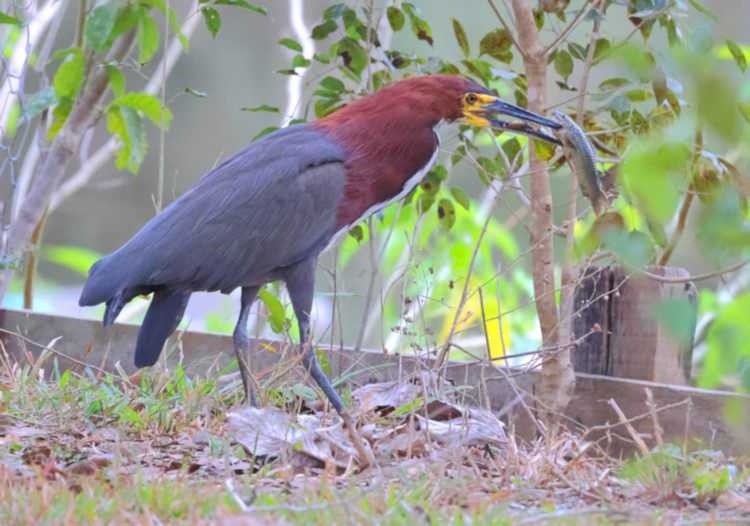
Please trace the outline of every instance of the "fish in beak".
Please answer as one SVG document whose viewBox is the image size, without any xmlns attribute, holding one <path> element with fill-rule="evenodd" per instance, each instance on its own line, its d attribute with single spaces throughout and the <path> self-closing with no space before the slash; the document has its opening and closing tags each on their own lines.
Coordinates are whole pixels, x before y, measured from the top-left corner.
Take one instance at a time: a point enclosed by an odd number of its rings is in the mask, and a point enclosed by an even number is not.
<svg viewBox="0 0 750 526">
<path fill-rule="evenodd" d="M 498 98 L 495 98 L 495 100 L 482 108 L 483 112 L 483 117 L 489 122 L 491 127 L 502 130 L 524 135 L 557 145 L 562 145 L 561 141 L 555 138 L 533 128 L 528 122 L 534 123 L 542 125 L 552 129 L 557 130 L 562 127 L 559 123 L 536 114 Z M 505 115 L 519 120 L 508 122 L 498 119 L 497 115 Z"/>
</svg>

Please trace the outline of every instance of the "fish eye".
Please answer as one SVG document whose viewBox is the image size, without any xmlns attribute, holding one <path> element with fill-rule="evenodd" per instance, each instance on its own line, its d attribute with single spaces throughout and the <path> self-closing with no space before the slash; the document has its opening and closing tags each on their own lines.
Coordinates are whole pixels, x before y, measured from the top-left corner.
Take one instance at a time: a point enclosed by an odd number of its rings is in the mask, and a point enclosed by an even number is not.
<svg viewBox="0 0 750 526">
<path fill-rule="evenodd" d="M 465 99 L 468 104 L 474 104 L 476 103 L 478 99 L 477 95 L 473 93 L 468 93 L 470 94 L 467 94 Z"/>
</svg>

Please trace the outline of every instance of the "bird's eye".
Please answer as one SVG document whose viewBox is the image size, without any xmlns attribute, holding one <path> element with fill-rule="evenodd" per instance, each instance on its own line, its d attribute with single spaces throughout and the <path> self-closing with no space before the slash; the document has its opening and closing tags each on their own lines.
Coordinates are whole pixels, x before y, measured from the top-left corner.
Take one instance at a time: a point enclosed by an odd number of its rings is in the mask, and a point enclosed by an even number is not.
<svg viewBox="0 0 750 526">
<path fill-rule="evenodd" d="M 478 99 L 476 94 L 470 93 L 466 96 L 465 101 L 470 104 L 474 104 L 476 103 Z"/>
</svg>

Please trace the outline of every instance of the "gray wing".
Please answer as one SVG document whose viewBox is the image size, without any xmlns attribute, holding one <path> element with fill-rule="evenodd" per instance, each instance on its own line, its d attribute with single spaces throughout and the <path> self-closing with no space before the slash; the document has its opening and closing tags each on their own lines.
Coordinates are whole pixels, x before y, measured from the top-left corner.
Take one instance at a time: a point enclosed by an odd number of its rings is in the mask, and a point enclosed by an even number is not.
<svg viewBox="0 0 750 526">
<path fill-rule="evenodd" d="M 241 285 L 260 284 L 275 278 L 277 270 L 308 258 L 323 249 L 330 238 L 344 190 L 346 177 L 341 148 L 323 135 L 299 124 L 270 134 L 229 159 L 205 176 L 191 189 L 154 218 L 124 246 L 92 267 L 89 279 L 81 297 L 81 304 L 97 304 L 126 289 L 140 291 L 162 286 L 183 287 L 192 290 L 221 290 L 227 292 Z"/>
</svg>

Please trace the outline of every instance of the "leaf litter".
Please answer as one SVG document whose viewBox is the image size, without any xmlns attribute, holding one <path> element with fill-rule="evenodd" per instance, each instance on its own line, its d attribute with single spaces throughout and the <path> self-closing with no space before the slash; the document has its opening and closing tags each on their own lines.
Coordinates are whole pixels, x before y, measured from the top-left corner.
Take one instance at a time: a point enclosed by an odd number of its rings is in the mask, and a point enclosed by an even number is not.
<svg viewBox="0 0 750 526">
<path fill-rule="evenodd" d="M 241 389 L 236 379 L 203 381 L 157 370 L 138 377 L 82 375 L 62 383 L 43 380 L 43 370 L 6 362 L 0 370 L 3 395 L 0 416 L 0 521 L 7 523 L 60 522 L 50 502 L 65 501 L 69 525 L 97 522 L 265 523 L 266 519 L 289 522 L 337 522 L 345 515 L 348 522 L 427 522 L 429 517 L 450 521 L 508 524 L 551 521 L 573 524 L 629 522 L 642 524 L 750 520 L 750 485 L 747 458 L 726 458 L 721 452 L 703 451 L 688 454 L 666 444 L 628 460 L 611 458 L 583 432 L 561 431 L 555 438 L 524 442 L 489 410 L 460 404 L 455 387 L 439 386 L 438 379 L 426 371 L 396 381 L 371 384 L 350 392 L 349 403 L 361 434 L 374 453 L 377 464 L 359 473 L 347 431 L 336 412 L 322 410 L 323 404 L 299 400 L 296 406 L 250 408 L 237 404 Z"/>
</svg>

